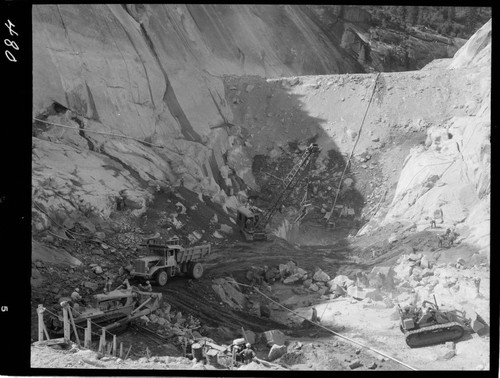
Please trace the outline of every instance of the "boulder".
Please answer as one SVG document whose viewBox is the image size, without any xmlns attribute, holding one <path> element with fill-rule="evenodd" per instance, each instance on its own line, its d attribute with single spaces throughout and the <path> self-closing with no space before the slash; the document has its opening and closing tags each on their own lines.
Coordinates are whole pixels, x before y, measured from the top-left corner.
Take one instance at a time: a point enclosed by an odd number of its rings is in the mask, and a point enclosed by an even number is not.
<svg viewBox="0 0 500 378">
<path fill-rule="evenodd" d="M 340 286 L 336 284 L 330 286 L 330 291 L 336 295 L 340 296 L 344 296 L 346 293 L 346 291 Z"/>
<path fill-rule="evenodd" d="M 272 344 L 281 345 L 285 345 L 286 337 L 280 330 L 272 330 L 264 332 L 264 336 L 268 345 L 274 345 Z"/>
<path fill-rule="evenodd" d="M 368 298 L 374 301 L 381 301 L 383 300 L 383 296 L 379 290 L 374 288 L 366 288 L 368 289 L 364 289 L 365 293 L 365 298 Z"/>
<path fill-rule="evenodd" d="M 103 271 L 102 267 L 98 266 L 97 266 L 93 267 L 93 269 L 94 273 L 98 274 L 102 274 L 103 272 Z"/>
<path fill-rule="evenodd" d="M 426 268 L 421 271 L 420 276 L 422 278 L 429 277 L 434 275 L 434 273 L 431 269 L 427 268 Z"/>
<path fill-rule="evenodd" d="M 293 274 L 296 273 L 297 269 L 297 266 L 295 262 L 291 261 L 290 261 L 286 263 L 287 271 L 289 274 Z"/>
<path fill-rule="evenodd" d="M 312 279 L 308 279 L 306 280 L 305 280 L 303 284 L 305 286 L 303 287 L 309 288 L 309 286 L 313 283 Z"/>
<path fill-rule="evenodd" d="M 351 369 L 355 369 L 360 367 L 363 366 L 363 365 L 360 360 L 356 360 L 352 361 L 349 365 L 350 370 Z"/>
<path fill-rule="evenodd" d="M 319 287 L 318 293 L 321 295 L 325 295 L 328 289 L 327 287 L 321 287 L 320 289 Z"/>
<path fill-rule="evenodd" d="M 454 350 L 447 350 L 447 351 L 440 355 L 438 359 L 441 360 L 448 360 L 452 358 L 456 355 L 456 351 Z"/>
<path fill-rule="evenodd" d="M 279 272 L 281 276 L 282 277 L 283 277 L 287 276 L 289 272 L 288 273 L 288 269 L 287 265 L 283 264 L 279 264 Z"/>
<path fill-rule="evenodd" d="M 315 292 L 317 292 L 319 290 L 319 286 L 317 284 L 313 283 L 309 286 L 309 289 Z"/>
<path fill-rule="evenodd" d="M 415 261 L 416 262 L 421 260 L 422 256 L 421 254 L 412 253 L 408 256 L 408 260 L 413 261 Z"/>
<path fill-rule="evenodd" d="M 83 285 L 84 287 L 89 289 L 93 291 L 95 291 L 98 289 L 98 285 L 99 284 L 92 282 L 87 281 L 83 283 Z"/>
<path fill-rule="evenodd" d="M 395 274 L 396 272 L 396 277 L 397 277 L 402 280 L 408 280 L 411 275 L 413 271 L 413 266 L 410 265 L 405 263 L 401 263 L 394 268 Z"/>
<path fill-rule="evenodd" d="M 472 280 L 462 280 L 460 284 L 460 286 L 458 294 L 459 294 L 461 298 L 466 299 L 472 300 L 477 298 L 479 295 L 479 289 L 474 283 Z"/>
<path fill-rule="evenodd" d="M 220 232 L 224 233 L 229 235 L 233 233 L 233 229 L 232 227 L 225 224 L 220 224 Z"/>
<path fill-rule="evenodd" d="M 429 260 L 425 254 L 421 259 L 420 261 L 420 265 L 422 269 L 426 269 L 431 268 L 431 264 Z"/>
<path fill-rule="evenodd" d="M 272 361 L 284 355 L 287 351 L 287 347 L 284 345 L 278 345 L 274 344 L 271 348 L 268 355 L 268 360 L 271 361 Z"/>
<path fill-rule="evenodd" d="M 333 284 L 334 283 L 346 289 L 350 286 L 354 285 L 354 281 L 348 278 L 347 276 L 343 275 L 338 275 L 340 276 L 336 276 L 332 281 L 328 282 Z"/>
<path fill-rule="evenodd" d="M 307 276 L 307 271 L 301 268 L 297 268 L 297 270 L 296 274 L 301 275 L 299 276 L 304 277 L 306 274 Z"/>
<path fill-rule="evenodd" d="M 294 283 L 300 280 L 303 277 L 300 274 L 296 273 L 284 279 L 283 283 L 285 284 L 289 284 Z"/>
<path fill-rule="evenodd" d="M 313 276 L 313 280 L 315 281 L 326 282 L 330 281 L 330 278 L 328 274 L 319 269 L 318 272 L 317 270 Z"/>
</svg>

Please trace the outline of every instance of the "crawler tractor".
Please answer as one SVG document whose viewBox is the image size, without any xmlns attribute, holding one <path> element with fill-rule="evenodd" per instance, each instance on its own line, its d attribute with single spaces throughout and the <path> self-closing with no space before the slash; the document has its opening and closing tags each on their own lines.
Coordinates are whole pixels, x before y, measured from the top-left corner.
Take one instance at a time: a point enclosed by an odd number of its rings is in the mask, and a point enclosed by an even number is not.
<svg viewBox="0 0 500 378">
<path fill-rule="evenodd" d="M 399 308 L 401 320 L 400 330 L 405 334 L 406 342 L 411 348 L 415 348 L 444 343 L 450 341 L 456 341 L 462 338 L 466 330 L 470 328 L 470 324 L 471 320 L 465 317 L 465 313 L 457 310 L 440 311 L 434 296 L 434 303 L 425 300 L 422 305 L 425 310 L 414 305 L 405 306 L 404 308 Z"/>
</svg>

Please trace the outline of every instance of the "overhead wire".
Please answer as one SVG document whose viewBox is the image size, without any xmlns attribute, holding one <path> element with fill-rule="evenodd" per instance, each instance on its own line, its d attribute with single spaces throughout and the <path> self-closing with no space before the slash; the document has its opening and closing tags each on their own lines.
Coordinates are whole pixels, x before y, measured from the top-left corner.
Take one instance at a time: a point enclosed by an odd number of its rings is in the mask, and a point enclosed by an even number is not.
<svg viewBox="0 0 500 378">
<path fill-rule="evenodd" d="M 378 79 L 381 73 L 379 72 L 376 77 L 371 96 L 363 117 L 362 121 L 359 128 L 356 140 L 352 148 L 344 169 L 337 189 L 332 208 L 326 221 L 327 225 L 333 213 L 340 191 L 342 185 L 343 179 L 348 168 L 354 151 L 357 144 L 360 138 L 362 129 L 369 109 L 373 99 L 377 85 Z"/>
</svg>

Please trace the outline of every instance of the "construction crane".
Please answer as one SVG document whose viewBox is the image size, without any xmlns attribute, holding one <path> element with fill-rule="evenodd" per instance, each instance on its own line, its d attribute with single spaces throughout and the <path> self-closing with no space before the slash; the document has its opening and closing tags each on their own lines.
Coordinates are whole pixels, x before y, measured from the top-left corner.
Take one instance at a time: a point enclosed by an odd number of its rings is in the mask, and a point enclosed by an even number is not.
<svg viewBox="0 0 500 378">
<path fill-rule="evenodd" d="M 237 224 L 240 230 L 244 235 L 247 241 L 263 240 L 267 239 L 265 228 L 277 211 L 279 211 L 283 203 L 288 197 L 294 188 L 300 180 L 301 174 L 305 172 L 305 168 L 311 163 L 313 156 L 318 154 L 320 150 L 317 144 L 313 143 L 308 146 L 292 169 L 287 175 L 283 181 L 283 189 L 279 192 L 270 208 L 263 212 L 255 206 L 243 206 L 238 209 L 237 214 Z"/>
</svg>

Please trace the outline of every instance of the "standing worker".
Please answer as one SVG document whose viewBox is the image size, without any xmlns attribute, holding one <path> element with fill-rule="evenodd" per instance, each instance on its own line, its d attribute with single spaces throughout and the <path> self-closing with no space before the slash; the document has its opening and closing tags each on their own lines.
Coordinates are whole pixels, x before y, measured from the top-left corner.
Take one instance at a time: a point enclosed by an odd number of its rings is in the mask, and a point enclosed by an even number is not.
<svg viewBox="0 0 500 378">
<path fill-rule="evenodd" d="M 111 290 L 111 286 L 113 282 L 111 278 L 108 276 L 107 275 L 106 279 L 104 291 L 104 293 L 109 293 Z"/>
<path fill-rule="evenodd" d="M 251 349 L 251 345 L 250 343 L 246 343 L 246 348 L 242 351 L 240 352 L 240 356 L 244 357 L 243 358 L 244 363 L 247 364 L 251 362 L 256 356 L 255 352 Z"/>
</svg>

